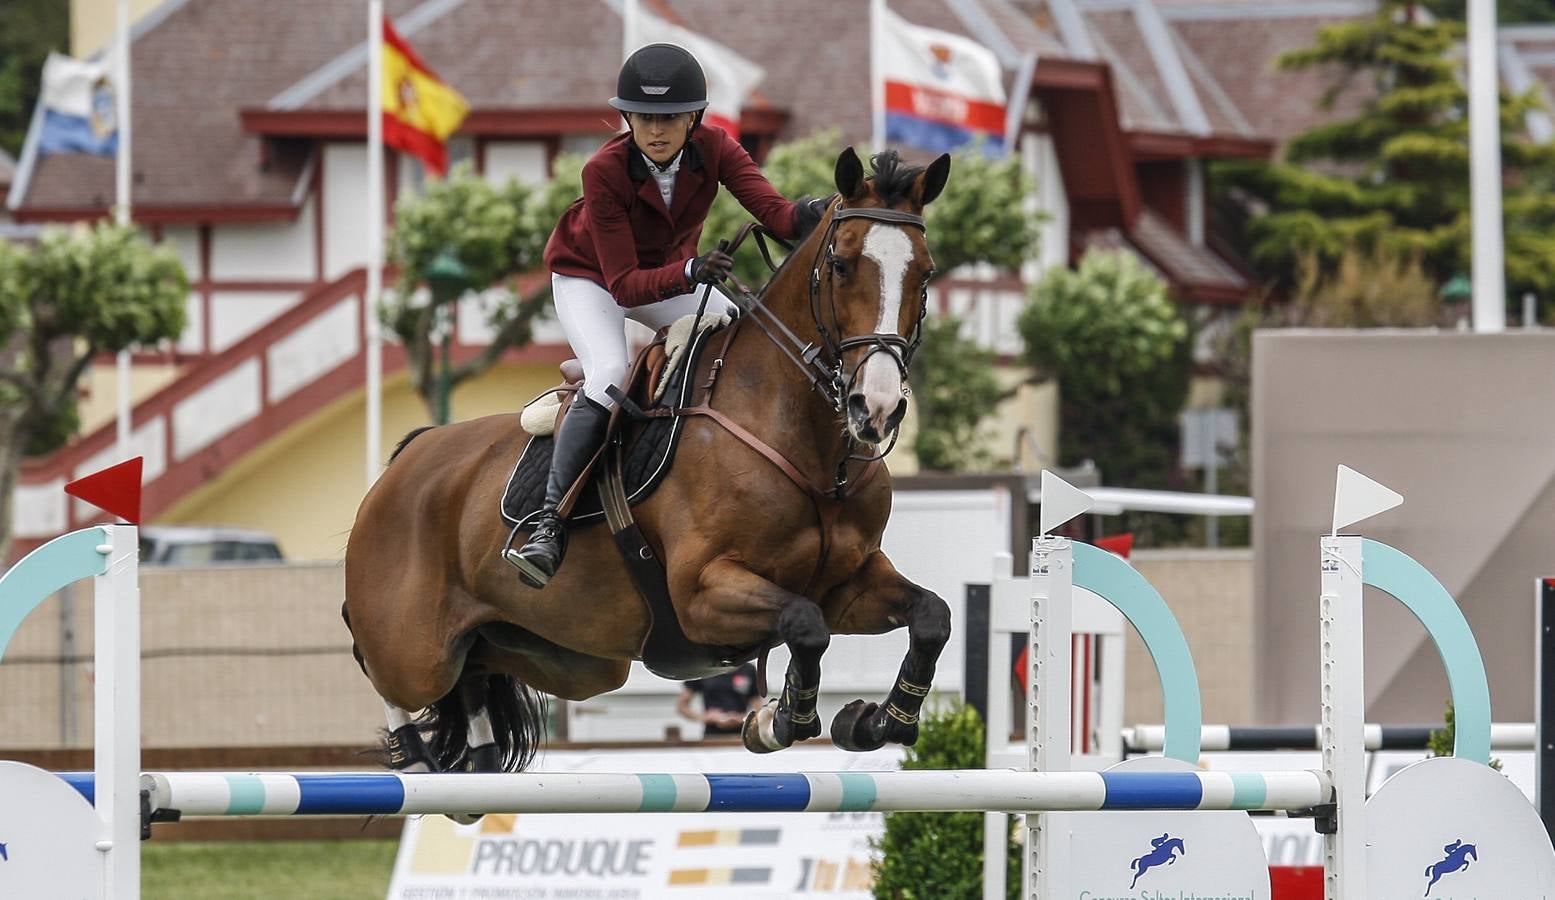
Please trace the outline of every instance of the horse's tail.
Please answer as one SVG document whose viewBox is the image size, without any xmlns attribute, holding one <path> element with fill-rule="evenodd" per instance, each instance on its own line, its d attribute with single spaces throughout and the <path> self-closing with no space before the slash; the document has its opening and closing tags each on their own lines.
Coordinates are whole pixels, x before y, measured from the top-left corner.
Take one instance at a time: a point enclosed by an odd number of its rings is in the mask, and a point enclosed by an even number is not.
<svg viewBox="0 0 1555 900">
<path fill-rule="evenodd" d="M 471 767 L 478 771 L 494 770 L 505 772 L 521 771 L 531 763 L 545 735 L 546 709 L 542 695 L 510 675 L 466 675 L 450 693 L 421 712 L 416 721 L 417 728 L 424 734 L 439 771 L 459 771 Z M 497 750 L 495 760 L 472 760 L 469 743 L 469 718 L 483 710 L 487 714 Z"/>
</svg>

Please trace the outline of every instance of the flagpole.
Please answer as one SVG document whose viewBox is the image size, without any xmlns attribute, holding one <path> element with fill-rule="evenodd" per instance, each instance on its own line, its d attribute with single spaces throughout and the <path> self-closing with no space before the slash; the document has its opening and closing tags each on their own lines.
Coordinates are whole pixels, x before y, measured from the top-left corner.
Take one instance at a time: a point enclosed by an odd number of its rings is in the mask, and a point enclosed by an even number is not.
<svg viewBox="0 0 1555 900">
<path fill-rule="evenodd" d="M 1017 152 L 1017 147 L 1025 115 L 1025 108 L 1028 102 L 1030 89 L 1038 59 L 1035 51 L 1024 56 L 1016 74 L 1006 115 L 1004 149 L 1007 157 Z"/>
<path fill-rule="evenodd" d="M 639 0 L 623 0 L 623 10 L 622 14 L 623 26 L 623 48 L 622 59 L 626 59 L 636 48 L 637 35 L 639 31 L 639 17 L 640 13 Z"/>
<path fill-rule="evenodd" d="M 1501 181 L 1500 112 L 1498 96 L 1497 33 L 1497 0 L 1469 0 L 1467 7 L 1469 70 L 1469 98 L 1471 185 L 1471 224 L 1472 324 L 1474 332 L 1493 333 L 1505 330 L 1505 280 Z"/>
<path fill-rule="evenodd" d="M 381 329 L 378 314 L 382 285 L 384 202 L 382 108 L 382 77 L 383 11 L 382 0 L 369 0 L 367 138 L 367 285 L 363 313 L 365 318 L 366 402 L 366 485 L 370 490 L 381 470 L 382 390 Z"/>
<path fill-rule="evenodd" d="M 116 200 L 115 221 L 122 227 L 132 222 L 131 209 L 131 124 L 129 43 L 128 39 L 130 15 L 129 0 L 117 0 L 117 25 L 115 37 L 115 90 L 117 142 L 116 163 Z M 128 348 L 118 352 L 116 359 L 116 454 L 121 461 L 130 457 L 131 417 L 130 381 L 131 377 L 131 356 Z"/>
<path fill-rule="evenodd" d="M 885 93 L 883 77 L 883 62 L 881 55 L 880 37 L 886 7 L 885 0 L 871 0 L 869 26 L 869 50 L 871 93 L 871 121 L 872 125 L 871 146 L 876 153 L 884 150 L 886 137 Z"/>
</svg>

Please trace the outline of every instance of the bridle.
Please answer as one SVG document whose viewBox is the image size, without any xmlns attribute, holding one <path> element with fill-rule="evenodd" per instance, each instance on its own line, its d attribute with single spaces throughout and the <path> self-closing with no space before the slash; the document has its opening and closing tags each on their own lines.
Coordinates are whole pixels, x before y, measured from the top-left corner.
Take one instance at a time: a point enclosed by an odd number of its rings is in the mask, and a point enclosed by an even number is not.
<svg viewBox="0 0 1555 900">
<path fill-rule="evenodd" d="M 850 387 L 863 365 L 876 354 L 885 353 L 893 359 L 905 381 L 912 360 L 922 340 L 922 326 L 928 303 L 920 303 L 918 318 L 909 336 L 880 332 L 843 336 L 832 277 L 822 282 L 823 267 L 834 272 L 837 265 L 835 231 L 844 220 L 858 219 L 926 230 L 923 216 L 881 207 L 845 207 L 839 198 L 831 210 L 831 215 L 811 261 L 809 283 L 810 306 L 819 341 L 806 341 L 794 333 L 777 315 L 763 305 L 764 297 L 744 290 L 725 293 L 801 372 L 810 384 L 839 414 L 844 412 Z M 771 265 L 771 256 L 764 239 L 771 234 L 758 226 L 751 228 L 764 259 Z M 869 347 L 844 378 L 844 353 L 859 347 Z M 893 432 L 889 445 L 874 457 L 849 454 L 847 460 L 875 461 L 884 457 L 894 448 L 898 432 Z M 743 230 L 735 242 L 735 246 L 748 234 Z"/>
</svg>

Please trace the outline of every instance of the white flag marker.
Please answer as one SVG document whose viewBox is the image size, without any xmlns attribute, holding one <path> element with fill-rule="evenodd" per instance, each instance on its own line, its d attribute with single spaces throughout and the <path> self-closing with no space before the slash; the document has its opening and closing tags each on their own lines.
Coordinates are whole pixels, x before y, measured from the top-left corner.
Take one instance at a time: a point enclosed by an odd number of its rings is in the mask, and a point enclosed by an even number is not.
<svg viewBox="0 0 1555 900">
<path fill-rule="evenodd" d="M 1399 493 L 1344 465 L 1338 465 L 1333 513 L 1332 533 L 1336 535 L 1339 529 L 1371 517 L 1400 505 L 1404 499 Z"/>
</svg>

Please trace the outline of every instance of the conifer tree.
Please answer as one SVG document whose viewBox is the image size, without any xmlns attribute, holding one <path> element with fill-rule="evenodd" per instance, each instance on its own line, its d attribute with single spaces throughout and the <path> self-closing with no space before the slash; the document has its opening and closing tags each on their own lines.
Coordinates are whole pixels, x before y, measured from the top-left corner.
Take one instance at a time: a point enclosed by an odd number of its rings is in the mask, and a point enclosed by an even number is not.
<svg viewBox="0 0 1555 900">
<path fill-rule="evenodd" d="M 1383 0 L 1376 15 L 1322 28 L 1314 46 L 1284 54 L 1277 64 L 1288 71 L 1328 65 L 1342 74 L 1323 100 L 1329 105 L 1344 91 L 1362 90 L 1371 96 L 1356 115 L 1316 126 L 1292 140 L 1281 163 L 1225 164 L 1218 173 L 1252 210 L 1244 235 L 1248 255 L 1260 273 L 1283 289 L 1293 284 L 1301 259 L 1309 256 L 1331 273 L 1348 249 L 1419 260 L 1438 285 L 1470 270 L 1469 133 L 1462 23 L 1431 18 L 1417 3 Z M 1555 148 L 1536 145 L 1525 137 L 1522 123 L 1535 102 L 1531 96 L 1513 97 L 1501 94 L 1501 112 L 1507 282 L 1512 297 L 1529 290 L 1555 303 L 1555 210 Z"/>
</svg>

